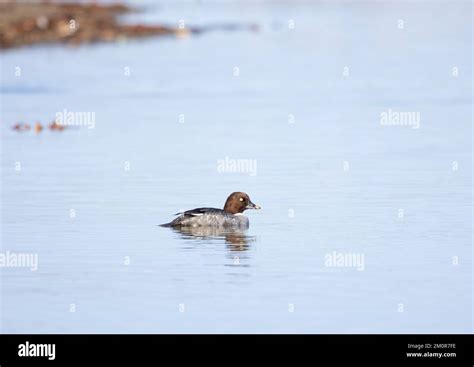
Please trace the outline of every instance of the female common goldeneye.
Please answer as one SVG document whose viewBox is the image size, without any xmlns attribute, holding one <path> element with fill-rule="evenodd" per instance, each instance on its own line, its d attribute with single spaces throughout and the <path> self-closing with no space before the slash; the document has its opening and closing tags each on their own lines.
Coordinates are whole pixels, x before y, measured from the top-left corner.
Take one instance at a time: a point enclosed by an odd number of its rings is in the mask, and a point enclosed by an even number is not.
<svg viewBox="0 0 474 367">
<path fill-rule="evenodd" d="M 198 208 L 174 214 L 179 216 L 169 223 L 162 224 L 163 227 L 199 227 L 203 226 L 220 227 L 241 227 L 248 228 L 249 224 L 248 218 L 242 214 L 247 209 L 262 209 L 259 205 L 254 204 L 246 193 L 240 192 L 233 192 L 227 199 L 223 209 L 209 208 Z"/>
</svg>

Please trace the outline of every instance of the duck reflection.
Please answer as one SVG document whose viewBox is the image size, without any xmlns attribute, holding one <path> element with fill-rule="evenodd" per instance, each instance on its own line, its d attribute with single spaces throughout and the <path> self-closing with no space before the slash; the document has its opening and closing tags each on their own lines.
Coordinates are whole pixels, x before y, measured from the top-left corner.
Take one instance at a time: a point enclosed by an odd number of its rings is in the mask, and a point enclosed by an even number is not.
<svg viewBox="0 0 474 367">
<path fill-rule="evenodd" d="M 177 227 L 172 229 L 184 239 L 216 240 L 224 240 L 230 251 L 245 251 L 249 249 L 251 243 L 256 241 L 256 236 L 248 236 L 245 229 L 215 228 L 217 227 Z"/>
</svg>

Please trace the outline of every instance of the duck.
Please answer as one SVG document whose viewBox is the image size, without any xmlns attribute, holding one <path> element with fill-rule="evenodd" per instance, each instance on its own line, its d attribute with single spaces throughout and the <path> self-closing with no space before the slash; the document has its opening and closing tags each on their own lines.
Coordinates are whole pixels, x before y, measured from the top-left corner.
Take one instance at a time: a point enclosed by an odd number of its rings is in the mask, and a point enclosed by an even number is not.
<svg viewBox="0 0 474 367">
<path fill-rule="evenodd" d="M 241 192 L 232 192 L 227 198 L 223 209 L 207 207 L 198 208 L 177 213 L 178 217 L 168 223 L 162 224 L 159 226 L 176 228 L 187 227 L 208 227 L 231 228 L 249 228 L 249 219 L 242 213 L 248 209 L 253 209 L 260 210 L 261 206 L 253 203 L 248 194 Z"/>
</svg>

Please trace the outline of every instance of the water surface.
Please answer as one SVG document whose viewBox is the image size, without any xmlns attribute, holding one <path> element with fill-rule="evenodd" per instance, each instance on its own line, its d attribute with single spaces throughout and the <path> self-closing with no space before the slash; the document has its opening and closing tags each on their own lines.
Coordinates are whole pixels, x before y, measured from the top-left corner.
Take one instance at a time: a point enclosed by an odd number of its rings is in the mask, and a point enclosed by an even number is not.
<svg viewBox="0 0 474 367">
<path fill-rule="evenodd" d="M 2 53 L 1 118 L 2 251 L 38 253 L 38 270 L 1 268 L 1 331 L 5 333 L 209 333 L 213 332 L 252 333 L 472 333 L 472 156 L 471 106 L 472 6 L 468 3 L 338 3 L 164 2 L 157 6 L 149 2 L 146 13 L 134 15 L 127 20 L 204 25 L 227 22 L 260 24 L 260 32 L 212 32 L 184 39 L 162 38 L 78 47 L 41 46 Z M 184 233 L 156 226 L 170 220 L 174 212 L 201 206 L 221 207 L 230 191 L 246 191 L 264 210 L 249 212 L 250 229 L 243 233 Z M 21 133 L 10 130 L 15 121 L 48 122 L 62 110 L 95 112 L 95 128 L 79 127 L 59 132 Z M 381 126 L 381 113 L 391 110 L 419 113 L 419 126 Z M 218 161 L 226 158 L 256 161 L 256 172 L 219 172 Z M 329 267 L 326 259 L 332 254 L 364 255 L 364 266 Z M 22 68 L 21 78 L 14 75 L 16 65 Z M 132 75 L 123 75 L 128 66 Z"/>
</svg>

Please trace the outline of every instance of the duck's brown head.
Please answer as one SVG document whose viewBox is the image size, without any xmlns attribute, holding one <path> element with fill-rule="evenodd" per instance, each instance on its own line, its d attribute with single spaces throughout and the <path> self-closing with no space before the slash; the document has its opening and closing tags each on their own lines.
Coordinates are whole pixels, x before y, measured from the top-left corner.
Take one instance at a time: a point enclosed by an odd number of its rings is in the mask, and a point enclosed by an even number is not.
<svg viewBox="0 0 474 367">
<path fill-rule="evenodd" d="M 250 199 L 250 198 L 246 193 L 240 192 L 235 192 L 230 194 L 226 201 L 224 207 L 224 211 L 231 214 L 243 213 L 246 209 L 262 209 L 259 205 L 254 204 Z"/>
</svg>

